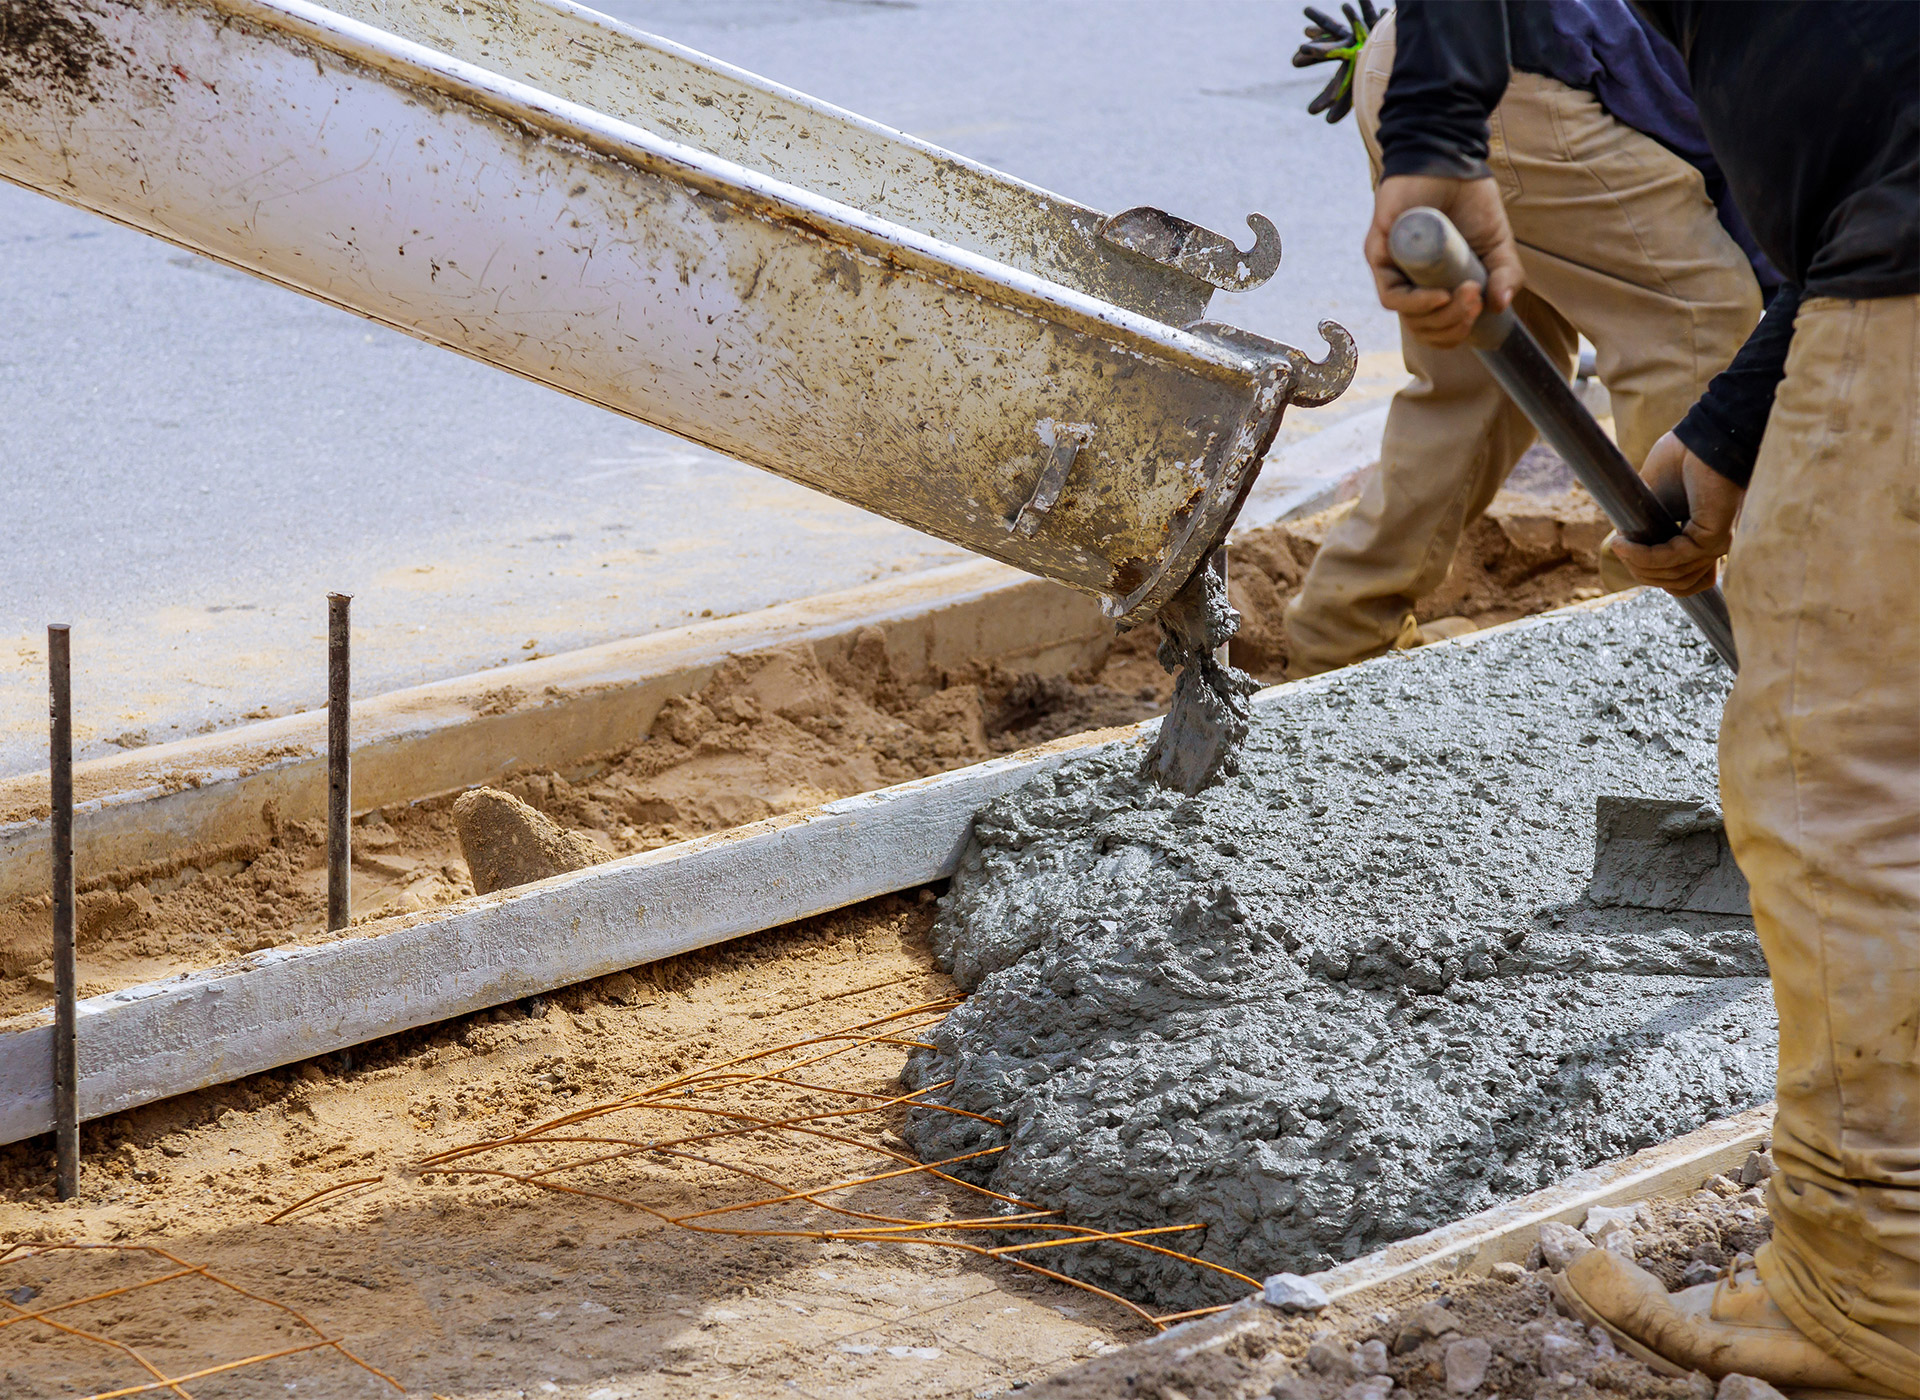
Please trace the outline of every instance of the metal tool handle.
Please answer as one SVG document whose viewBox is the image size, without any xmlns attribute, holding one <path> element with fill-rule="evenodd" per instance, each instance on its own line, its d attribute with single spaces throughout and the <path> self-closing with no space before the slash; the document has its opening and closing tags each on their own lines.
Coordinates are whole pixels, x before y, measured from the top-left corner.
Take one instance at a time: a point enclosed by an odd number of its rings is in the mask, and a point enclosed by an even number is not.
<svg viewBox="0 0 1920 1400">
<path fill-rule="evenodd" d="M 1638 544 L 1659 544 L 1680 534 L 1686 504 L 1671 508 L 1641 478 L 1586 409 L 1525 326 L 1510 310 L 1480 315 L 1467 340 L 1491 374 L 1571 468 L 1621 535 Z M 1438 210 L 1419 206 L 1402 213 L 1389 234 L 1389 255 L 1415 285 L 1451 290 L 1468 281 L 1486 285 L 1486 269 L 1448 218 Z M 1728 666 L 1737 670 L 1737 654 L 1724 598 L 1717 586 L 1677 601 Z"/>
</svg>

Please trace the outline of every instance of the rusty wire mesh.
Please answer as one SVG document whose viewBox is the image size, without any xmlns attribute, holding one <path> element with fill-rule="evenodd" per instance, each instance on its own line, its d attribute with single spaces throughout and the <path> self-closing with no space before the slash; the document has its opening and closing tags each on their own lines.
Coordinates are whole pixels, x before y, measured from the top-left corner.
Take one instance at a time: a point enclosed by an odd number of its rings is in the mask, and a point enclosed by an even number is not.
<svg viewBox="0 0 1920 1400">
<path fill-rule="evenodd" d="M 948 1169 L 1003 1150 L 997 1146 L 947 1161 L 923 1163 L 881 1135 L 911 1107 L 997 1121 L 925 1100 L 945 1083 L 910 1093 L 879 1092 L 898 1078 L 899 1051 L 927 1044 L 918 1038 L 958 1002 L 950 999 L 901 1008 L 861 1022 L 689 1071 L 625 1097 L 575 1110 L 510 1135 L 472 1142 L 421 1158 L 410 1169 L 425 1178 L 494 1178 L 634 1209 L 672 1226 L 709 1235 L 900 1245 L 968 1253 L 1084 1289 L 1157 1326 L 1217 1309 L 1162 1315 L 1038 1261 L 1036 1254 L 1077 1246 L 1110 1245 L 1153 1252 L 1258 1287 L 1256 1280 L 1157 1242 L 1201 1227 L 1186 1224 L 1117 1232 L 1079 1227 L 1047 1209 L 966 1181 Z M 981 1201 L 978 1213 L 947 1217 L 934 1210 L 902 1216 L 898 1191 L 875 1201 L 876 1188 L 935 1179 Z M 330 1201 L 369 1182 L 342 1182 L 280 1214 Z M 806 1147 L 804 1172 L 794 1172 L 796 1145 Z"/>
<path fill-rule="evenodd" d="M 44 1333 L 95 1355 L 129 1381 L 92 1391 L 85 1400 L 110 1400 L 142 1394 L 163 1393 L 190 1400 L 187 1383 L 263 1368 L 279 1360 L 322 1353 L 338 1358 L 403 1393 L 405 1388 L 393 1377 L 356 1355 L 339 1337 L 330 1337 L 299 1310 L 246 1288 L 155 1245 L 54 1243 L 12 1245 L 0 1251 L 0 1339 L 12 1328 Z M 177 1350 L 177 1344 L 148 1342 L 146 1351 L 114 1332 L 132 1332 L 124 1303 L 150 1290 L 177 1293 L 197 1284 L 261 1307 L 260 1333 L 272 1331 L 277 1318 L 290 1319 L 300 1340 L 218 1360 L 205 1355 L 183 1362 L 158 1354 L 161 1346 Z M 131 1260 L 144 1255 L 158 1271 L 148 1276 L 56 1301 L 42 1301 L 58 1269 L 49 1272 L 47 1288 L 16 1282 L 30 1260 L 65 1261 L 89 1255 Z"/>
</svg>

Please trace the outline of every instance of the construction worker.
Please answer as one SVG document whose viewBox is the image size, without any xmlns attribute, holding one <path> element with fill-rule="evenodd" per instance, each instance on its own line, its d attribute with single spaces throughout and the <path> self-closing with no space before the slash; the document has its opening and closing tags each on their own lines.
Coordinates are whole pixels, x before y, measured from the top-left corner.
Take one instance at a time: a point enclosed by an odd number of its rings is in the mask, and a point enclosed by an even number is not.
<svg viewBox="0 0 1920 1400">
<path fill-rule="evenodd" d="M 1516 52 L 1512 77 L 1496 113 L 1488 165 L 1495 175 L 1528 279 L 1515 309 L 1550 355 L 1570 374 L 1581 334 L 1596 346 L 1598 376 L 1610 391 L 1619 446 L 1634 466 L 1727 364 L 1759 318 L 1762 302 L 1750 237 L 1733 210 L 1694 114 L 1677 52 L 1639 23 L 1623 0 L 1553 0 L 1555 42 Z M 1333 526 L 1285 615 L 1289 675 L 1296 679 L 1430 640 L 1414 620 L 1416 602 L 1442 585 L 1465 530 L 1487 507 L 1536 433 L 1467 349 L 1439 350 L 1403 335 L 1404 364 L 1415 379 L 1391 403 L 1377 467 L 1351 512 Z M 1311 107 L 1336 120 L 1353 104 L 1376 184 L 1382 169 L 1377 131 L 1396 49 L 1393 15 L 1375 23 L 1368 3 L 1348 27 L 1316 10 L 1297 64 L 1333 59 L 1342 65 Z"/>
<path fill-rule="evenodd" d="M 1638 10 L 1680 48 L 1703 127 L 1763 250 L 1788 280 L 1731 366 L 1650 451 L 1642 473 L 1658 491 L 1685 495 L 1685 532 L 1662 546 L 1611 545 L 1637 578 L 1684 595 L 1713 583 L 1721 559 L 1741 666 L 1721 726 L 1721 781 L 1728 835 L 1751 889 L 1755 926 L 1767 957 L 1781 1025 L 1768 1242 L 1739 1276 L 1668 1295 L 1653 1276 L 1605 1249 L 1581 1257 L 1554 1282 L 1563 1304 L 1637 1355 L 1673 1369 L 1754 1376 L 1781 1388 L 1920 1397 L 1920 17 L 1910 3 L 1644 0 Z M 1378 130 L 1383 174 L 1365 247 L 1383 302 L 1424 345 L 1457 347 L 1482 309 L 1514 304 L 1536 272 L 1507 222 L 1487 128 L 1509 84 L 1508 48 L 1534 41 L 1542 7 L 1513 0 L 1405 0 L 1398 13 L 1399 48 Z M 1489 269 L 1487 288 L 1416 290 L 1392 266 L 1386 239 L 1397 215 L 1418 204 L 1446 211 Z"/>
</svg>

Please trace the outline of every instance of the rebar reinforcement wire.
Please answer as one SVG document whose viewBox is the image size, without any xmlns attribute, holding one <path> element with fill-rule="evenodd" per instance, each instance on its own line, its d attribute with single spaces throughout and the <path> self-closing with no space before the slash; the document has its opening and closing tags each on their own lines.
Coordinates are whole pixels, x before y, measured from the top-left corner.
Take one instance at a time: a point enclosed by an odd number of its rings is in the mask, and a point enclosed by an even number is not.
<svg viewBox="0 0 1920 1400">
<path fill-rule="evenodd" d="M 473 1141 L 416 1160 L 405 1172 L 420 1179 L 491 1178 L 635 1210 L 667 1225 L 710 1235 L 906 1246 L 954 1251 L 994 1260 L 1090 1292 L 1157 1326 L 1220 1310 L 1213 1307 L 1164 1316 L 1032 1258 L 1036 1252 L 1107 1243 L 1156 1253 L 1258 1287 L 1257 1280 L 1155 1241 L 1202 1228 L 1192 1223 L 1116 1232 L 1080 1227 L 1037 1205 L 969 1183 L 945 1170 L 957 1162 L 998 1152 L 997 1146 L 948 1161 L 924 1162 L 887 1144 L 881 1133 L 911 1105 L 972 1117 L 983 1116 L 923 1101 L 943 1084 L 892 1094 L 861 1086 L 896 1081 L 900 1052 L 926 1044 L 917 1036 L 937 1024 L 958 1000 L 944 999 L 897 1009 L 843 1028 L 763 1049 L 679 1074 L 622 1098 L 574 1110 L 512 1134 Z M 861 1194 L 912 1179 L 935 1180 L 983 1201 L 977 1214 L 904 1216 Z M 385 1181 L 377 1175 L 336 1183 L 276 1212 L 273 1222 L 333 1205 Z M 793 1179 L 795 1145 L 805 1146 L 806 1178 Z"/>
<path fill-rule="evenodd" d="M 395 1378 L 356 1355 L 337 1337 L 329 1337 L 303 1313 L 286 1304 L 254 1292 L 162 1248 L 150 1245 L 69 1243 L 13 1244 L 0 1252 L 0 1332 L 12 1327 L 36 1328 L 101 1349 L 118 1357 L 126 1366 L 146 1373 L 147 1380 L 92 1392 L 84 1400 L 116 1400 L 120 1397 L 161 1392 L 192 1400 L 185 1383 L 241 1371 L 291 1356 L 329 1352 L 403 1393 L 405 1389 Z M 290 1345 L 258 1349 L 242 1357 L 212 1361 L 171 1374 L 148 1355 L 112 1334 L 113 1321 L 90 1327 L 82 1325 L 79 1310 L 149 1289 L 186 1284 L 198 1279 L 295 1320 L 309 1339 Z M 169 1268 L 149 1277 L 60 1302 L 36 1304 L 35 1289 L 5 1290 L 5 1270 L 33 1259 L 48 1261 L 77 1258 L 89 1254 L 105 1254 L 128 1258 L 142 1254 Z"/>
</svg>

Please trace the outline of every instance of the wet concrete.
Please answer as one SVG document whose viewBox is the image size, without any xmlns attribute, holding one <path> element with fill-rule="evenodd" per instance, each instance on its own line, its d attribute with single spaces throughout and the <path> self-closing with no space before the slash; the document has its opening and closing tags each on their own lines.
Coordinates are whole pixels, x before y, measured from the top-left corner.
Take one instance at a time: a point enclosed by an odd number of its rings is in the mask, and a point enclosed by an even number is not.
<svg viewBox="0 0 1920 1400">
<path fill-rule="evenodd" d="M 1218 779 L 1238 773 L 1237 752 L 1252 723 L 1251 697 L 1261 688 L 1257 679 L 1217 659 L 1240 629 L 1241 615 L 1230 605 L 1222 555 L 1216 553 L 1204 562 L 1189 581 L 1159 613 L 1156 620 L 1161 639 L 1156 656 L 1163 669 L 1177 677 L 1169 711 L 1157 735 L 1148 759 L 1148 771 L 1164 786 L 1191 796 Z"/>
<path fill-rule="evenodd" d="M 1287 688 L 1257 708 L 1234 775 L 1188 799 L 1145 777 L 1138 750 L 1115 752 L 1062 769 L 983 811 L 934 933 L 937 952 L 971 994 L 907 1068 L 910 1086 L 955 1080 L 933 1098 L 1002 1120 L 1002 1129 L 945 1113 L 915 1115 L 908 1139 L 929 1160 L 1005 1143 L 1007 1151 L 965 1165 L 993 1187 L 1109 1230 L 1197 1222 L 1205 1228 L 1163 1240 L 1253 1275 L 1323 1268 L 1761 1101 L 1771 1093 L 1776 1029 L 1762 955 L 1743 918 L 1601 906 L 1588 900 L 1599 794 L 1696 800 L 1716 787 L 1715 735 L 1730 677 L 1664 597 L 1645 596 L 1379 661 Z M 1077 1247 L 1046 1261 L 1168 1308 L 1230 1298 L 1239 1288 L 1140 1251 Z"/>
</svg>

